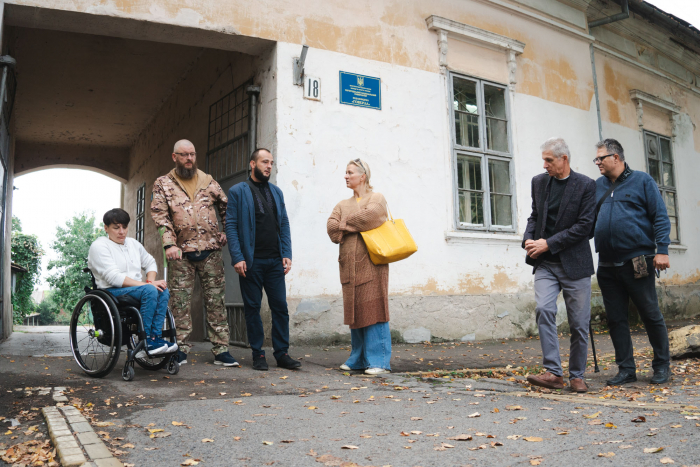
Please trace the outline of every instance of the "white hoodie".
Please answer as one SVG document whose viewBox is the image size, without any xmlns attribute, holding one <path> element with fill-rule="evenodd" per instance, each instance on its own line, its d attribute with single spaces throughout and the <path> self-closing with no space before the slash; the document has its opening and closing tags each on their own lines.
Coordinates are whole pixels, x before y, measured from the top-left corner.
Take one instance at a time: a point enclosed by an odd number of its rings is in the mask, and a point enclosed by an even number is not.
<svg viewBox="0 0 700 467">
<path fill-rule="evenodd" d="M 88 265 L 95 277 L 97 287 L 101 289 L 108 288 L 122 288 L 126 276 L 137 281 L 142 281 L 142 269 L 147 272 L 157 272 L 156 261 L 139 242 L 132 238 L 127 237 L 124 244 L 119 244 L 106 237 L 100 237 L 90 246 L 88 257 Z"/>
</svg>

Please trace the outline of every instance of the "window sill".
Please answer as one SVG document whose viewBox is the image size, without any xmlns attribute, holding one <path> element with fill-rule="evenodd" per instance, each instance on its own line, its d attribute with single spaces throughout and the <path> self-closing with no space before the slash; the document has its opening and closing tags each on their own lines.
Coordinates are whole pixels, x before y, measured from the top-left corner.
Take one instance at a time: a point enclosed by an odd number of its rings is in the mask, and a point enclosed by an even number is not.
<svg viewBox="0 0 700 467">
<path fill-rule="evenodd" d="M 508 243 L 520 245 L 522 242 L 522 236 L 515 233 L 476 232 L 458 231 L 446 231 L 444 234 L 447 243 L 477 243 L 481 244 L 486 243 L 494 243 L 499 244 Z"/>
<path fill-rule="evenodd" d="M 683 252 L 689 249 L 687 245 L 679 244 L 672 244 L 668 246 L 669 250 L 675 250 L 679 252 Z"/>
</svg>

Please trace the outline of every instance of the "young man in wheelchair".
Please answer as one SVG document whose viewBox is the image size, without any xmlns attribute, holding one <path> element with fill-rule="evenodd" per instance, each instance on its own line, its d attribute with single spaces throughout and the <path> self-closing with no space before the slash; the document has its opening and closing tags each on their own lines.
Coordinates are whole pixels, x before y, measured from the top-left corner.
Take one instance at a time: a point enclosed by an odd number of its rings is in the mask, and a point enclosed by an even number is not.
<svg viewBox="0 0 700 467">
<path fill-rule="evenodd" d="M 162 331 L 170 296 L 166 280 L 156 280 L 157 268 L 155 260 L 137 240 L 127 237 L 130 215 L 125 211 L 116 207 L 103 215 L 104 227 L 108 237 L 99 237 L 90 247 L 88 257 L 88 265 L 94 275 L 97 287 L 106 290 L 116 298 L 122 295 L 128 295 L 140 301 L 140 312 L 145 332 L 148 337 L 147 344 L 148 353 L 152 356 L 177 350 L 177 344 L 167 342 L 162 339 Z M 146 357 L 146 353 L 142 351 L 135 357 L 140 358 Z M 142 270 L 146 271 L 146 281 L 142 282 Z"/>
</svg>

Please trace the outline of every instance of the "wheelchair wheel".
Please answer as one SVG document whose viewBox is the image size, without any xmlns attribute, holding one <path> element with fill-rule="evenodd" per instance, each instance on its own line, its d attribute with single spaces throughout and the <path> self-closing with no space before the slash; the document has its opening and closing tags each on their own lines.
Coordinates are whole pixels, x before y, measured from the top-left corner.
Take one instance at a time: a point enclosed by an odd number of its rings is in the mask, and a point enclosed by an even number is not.
<svg viewBox="0 0 700 467">
<path fill-rule="evenodd" d="M 96 294 L 88 294 L 79 301 L 72 314 L 70 325 L 70 340 L 72 352 L 77 363 L 86 374 L 93 377 L 103 377 L 110 373 L 118 361 L 121 348 L 121 329 L 119 313 L 108 304 L 106 300 Z"/>
<path fill-rule="evenodd" d="M 173 353 L 168 353 L 152 357 L 137 358 L 135 359 L 136 363 L 144 369 L 155 371 L 164 368 L 168 363 Z M 165 334 L 169 334 L 170 331 L 175 329 L 174 319 L 168 308 L 163 330 Z M 127 342 L 128 349 L 134 350 L 139 341 L 137 334 L 131 334 Z M 176 337 L 172 336 L 168 337 L 166 336 L 164 340 L 172 343 L 176 343 Z"/>
<path fill-rule="evenodd" d="M 179 373 L 180 367 L 179 362 L 177 361 L 175 356 L 172 356 L 169 360 L 168 362 L 167 371 L 170 375 L 175 375 Z"/>
<path fill-rule="evenodd" d="M 128 365 L 123 368 L 122 373 L 122 377 L 124 381 L 131 381 L 134 379 L 135 375 L 135 371 L 133 367 L 129 365 Z"/>
</svg>

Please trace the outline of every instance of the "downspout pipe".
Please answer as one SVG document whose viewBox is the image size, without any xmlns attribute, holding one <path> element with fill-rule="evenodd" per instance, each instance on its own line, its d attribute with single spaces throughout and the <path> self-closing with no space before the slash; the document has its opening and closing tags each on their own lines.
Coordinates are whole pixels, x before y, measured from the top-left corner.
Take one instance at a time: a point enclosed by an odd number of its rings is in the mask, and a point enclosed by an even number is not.
<svg viewBox="0 0 700 467">
<path fill-rule="evenodd" d="M 249 142 L 248 153 L 249 157 L 257 148 L 257 101 L 261 90 L 260 86 L 250 85 L 246 87 L 246 92 L 249 96 L 248 131 L 248 144 Z M 248 172 L 250 172 L 250 167 L 248 167 Z"/>
<path fill-rule="evenodd" d="M 602 121 L 600 107 L 600 103 L 596 69 L 595 64 L 595 57 L 593 43 L 589 45 L 590 51 L 591 63 L 593 79 L 595 99 L 597 112 L 597 117 L 599 136 L 599 141 L 603 141 Z M 629 9 L 628 0 L 622 0 L 622 12 L 611 16 L 594 21 L 589 23 L 589 35 L 592 28 L 606 24 L 615 22 L 629 18 Z"/>
</svg>

